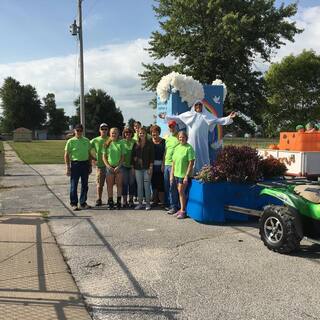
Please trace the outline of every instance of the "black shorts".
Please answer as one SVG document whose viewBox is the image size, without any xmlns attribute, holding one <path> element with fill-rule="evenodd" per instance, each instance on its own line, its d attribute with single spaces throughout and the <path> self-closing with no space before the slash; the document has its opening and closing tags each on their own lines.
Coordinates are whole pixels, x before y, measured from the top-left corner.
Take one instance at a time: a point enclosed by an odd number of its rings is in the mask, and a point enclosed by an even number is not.
<svg viewBox="0 0 320 320">
<path fill-rule="evenodd" d="M 161 172 L 155 171 L 157 172 L 153 172 L 151 182 L 152 188 L 153 190 L 157 190 L 159 192 L 164 192 L 164 177 L 163 172 L 159 171 Z"/>
</svg>

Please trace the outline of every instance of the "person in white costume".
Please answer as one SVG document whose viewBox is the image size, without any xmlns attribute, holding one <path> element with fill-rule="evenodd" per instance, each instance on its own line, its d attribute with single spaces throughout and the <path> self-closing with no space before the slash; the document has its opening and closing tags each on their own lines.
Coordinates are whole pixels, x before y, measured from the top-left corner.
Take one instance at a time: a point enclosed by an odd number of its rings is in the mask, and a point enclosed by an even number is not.
<svg viewBox="0 0 320 320">
<path fill-rule="evenodd" d="M 232 123 L 233 119 L 236 115 L 236 112 L 231 112 L 227 117 L 223 117 L 219 118 L 214 115 L 208 111 L 203 106 L 202 102 L 198 99 L 192 106 L 191 110 L 178 115 L 173 115 L 159 114 L 159 117 L 168 121 L 172 120 L 176 121 L 180 126 L 182 124 L 187 127 L 189 137 L 188 142 L 194 149 L 196 157 L 194 170 L 196 174 L 205 165 L 210 164 L 209 151 L 208 137 L 209 131 L 212 132 L 216 125 L 228 125 Z"/>
</svg>

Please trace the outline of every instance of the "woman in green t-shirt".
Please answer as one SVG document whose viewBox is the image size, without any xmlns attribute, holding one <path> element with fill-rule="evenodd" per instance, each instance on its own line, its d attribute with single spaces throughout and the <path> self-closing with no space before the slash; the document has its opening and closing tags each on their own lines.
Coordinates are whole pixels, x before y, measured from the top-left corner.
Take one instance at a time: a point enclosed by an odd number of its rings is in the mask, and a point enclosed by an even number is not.
<svg viewBox="0 0 320 320">
<path fill-rule="evenodd" d="M 133 208 L 134 206 L 133 198 L 136 193 L 136 186 L 135 173 L 133 167 L 131 163 L 132 157 L 132 151 L 135 141 L 133 138 L 133 130 L 126 126 L 123 131 L 123 139 L 122 141 L 124 149 L 124 160 L 122 168 L 123 181 L 122 188 L 123 207 L 128 207 Z M 128 192 L 129 194 L 129 203 L 128 200 Z"/>
<path fill-rule="evenodd" d="M 190 182 L 193 171 L 194 164 L 195 160 L 195 153 L 193 147 L 187 142 L 188 138 L 187 133 L 181 130 L 178 134 L 179 145 L 176 146 L 172 157 L 172 167 L 170 177 L 170 182 L 171 184 L 176 180 L 181 208 L 176 214 L 178 219 L 184 219 L 186 216 L 186 191 L 187 187 Z"/>
<path fill-rule="evenodd" d="M 122 142 L 119 139 L 119 132 L 118 128 L 110 128 L 110 139 L 106 142 L 105 147 L 103 151 L 103 160 L 106 166 L 106 177 L 108 197 L 108 209 L 114 209 L 113 192 L 113 187 L 116 183 L 117 191 L 117 199 L 116 208 L 119 209 L 121 208 L 122 182 L 122 174 L 121 170 L 120 170 L 124 160 L 124 150 Z"/>
</svg>

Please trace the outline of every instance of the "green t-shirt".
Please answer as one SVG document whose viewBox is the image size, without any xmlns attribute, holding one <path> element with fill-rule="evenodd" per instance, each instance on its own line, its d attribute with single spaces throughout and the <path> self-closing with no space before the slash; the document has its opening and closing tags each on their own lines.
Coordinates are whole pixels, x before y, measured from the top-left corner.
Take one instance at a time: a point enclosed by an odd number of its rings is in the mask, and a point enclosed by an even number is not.
<svg viewBox="0 0 320 320">
<path fill-rule="evenodd" d="M 176 136 L 172 136 L 172 135 L 168 137 L 167 137 L 165 142 L 166 148 L 165 161 L 165 165 L 172 165 L 172 157 L 176 146 L 179 145 L 179 142 Z"/>
<path fill-rule="evenodd" d="M 133 141 L 134 139 L 136 143 L 138 140 L 138 134 L 135 132 L 133 136 Z M 151 136 L 148 132 L 147 134 L 147 139 L 150 140 L 153 138 Z"/>
<path fill-rule="evenodd" d="M 101 168 L 105 167 L 105 165 L 103 161 L 103 151 L 105 142 L 110 138 L 108 136 L 104 137 L 98 136 L 90 141 L 91 145 L 91 148 L 94 149 L 96 155 L 97 163 L 97 167 Z"/>
<path fill-rule="evenodd" d="M 175 149 L 172 158 L 174 162 L 174 176 L 180 178 L 184 178 L 186 175 L 189 163 L 190 160 L 194 160 L 195 158 L 195 153 L 193 148 L 190 144 L 186 143 L 187 144 L 179 144 Z"/>
<path fill-rule="evenodd" d="M 131 163 L 131 158 L 133 146 L 135 142 L 136 141 L 132 139 L 128 141 L 129 140 L 124 139 L 122 140 L 121 140 L 123 145 L 124 151 L 124 161 L 123 165 L 130 168 L 132 166 Z"/>
<path fill-rule="evenodd" d="M 89 153 L 91 149 L 91 147 L 90 140 L 85 137 L 77 138 L 78 137 L 73 137 L 68 140 L 66 144 L 65 149 L 69 155 L 71 161 L 85 161 L 89 160 Z"/>
<path fill-rule="evenodd" d="M 110 145 L 106 148 L 103 149 L 103 153 L 107 155 L 107 158 L 109 165 L 114 167 L 118 166 L 119 163 L 121 159 L 122 155 L 124 155 L 124 148 L 123 144 L 121 140 L 117 140 L 110 143 Z"/>
</svg>

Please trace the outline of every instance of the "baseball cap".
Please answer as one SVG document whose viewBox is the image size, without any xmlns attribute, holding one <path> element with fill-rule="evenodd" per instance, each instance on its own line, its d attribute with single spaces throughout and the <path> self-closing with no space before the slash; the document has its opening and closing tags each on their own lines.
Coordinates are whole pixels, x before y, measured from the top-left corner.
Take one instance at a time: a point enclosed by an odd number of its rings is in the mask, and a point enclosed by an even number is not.
<svg viewBox="0 0 320 320">
<path fill-rule="evenodd" d="M 99 129 L 100 127 L 100 129 L 104 127 L 108 128 L 108 124 L 104 123 L 101 123 Z"/>
<path fill-rule="evenodd" d="M 176 121 L 172 120 L 170 120 L 169 122 L 168 120 L 168 125 L 169 127 L 174 126 L 178 125 L 177 124 Z"/>
</svg>

